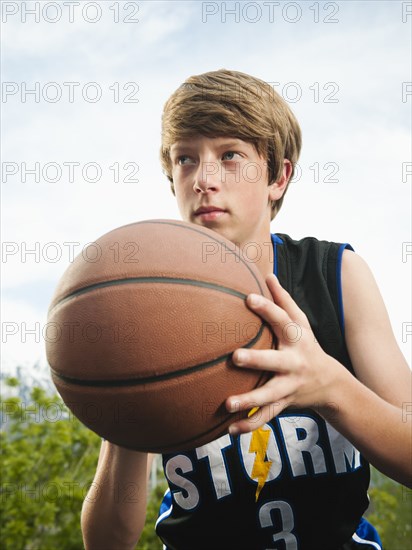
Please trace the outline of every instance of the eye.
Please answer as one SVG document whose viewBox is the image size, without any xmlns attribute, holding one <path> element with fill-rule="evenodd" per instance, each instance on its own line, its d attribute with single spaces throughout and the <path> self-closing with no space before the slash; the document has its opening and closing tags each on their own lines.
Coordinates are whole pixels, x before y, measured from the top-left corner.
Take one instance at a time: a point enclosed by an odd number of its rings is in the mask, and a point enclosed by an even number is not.
<svg viewBox="0 0 412 550">
<path fill-rule="evenodd" d="M 184 165 L 188 164 L 193 160 L 187 155 L 179 155 L 176 160 L 178 165 Z"/>
<path fill-rule="evenodd" d="M 226 151 L 222 156 L 222 160 L 229 160 L 227 161 L 235 160 L 235 155 L 239 156 L 240 157 L 239 153 L 237 153 L 234 151 Z"/>
</svg>

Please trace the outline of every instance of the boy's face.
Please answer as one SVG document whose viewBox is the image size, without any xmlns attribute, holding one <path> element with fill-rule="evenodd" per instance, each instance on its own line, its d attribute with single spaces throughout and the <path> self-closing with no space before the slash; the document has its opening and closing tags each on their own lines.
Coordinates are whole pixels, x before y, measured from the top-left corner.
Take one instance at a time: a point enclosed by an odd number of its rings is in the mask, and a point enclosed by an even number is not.
<svg viewBox="0 0 412 550">
<path fill-rule="evenodd" d="M 210 228 L 240 246 L 249 242 L 261 243 L 270 240 L 270 216 L 271 210 L 270 201 L 278 198 L 284 193 L 279 191 L 277 184 L 268 185 L 268 173 L 266 161 L 260 157 L 252 144 L 236 138 L 225 137 L 211 138 L 203 136 L 196 136 L 191 139 L 179 141 L 172 145 L 170 152 L 173 182 L 178 206 L 183 220 Z"/>
</svg>

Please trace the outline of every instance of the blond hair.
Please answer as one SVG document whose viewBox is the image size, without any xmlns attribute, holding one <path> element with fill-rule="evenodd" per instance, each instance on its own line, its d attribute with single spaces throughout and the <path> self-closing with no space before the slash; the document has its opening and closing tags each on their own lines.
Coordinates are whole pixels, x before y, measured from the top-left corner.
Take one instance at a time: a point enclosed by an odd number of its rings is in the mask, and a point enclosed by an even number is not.
<svg viewBox="0 0 412 550">
<path fill-rule="evenodd" d="M 291 181 L 301 148 L 301 131 L 298 123 L 290 108 L 280 95 L 276 93 L 268 83 L 244 73 L 222 69 L 189 77 L 170 97 L 164 107 L 162 118 L 162 141 L 160 157 L 163 170 L 170 182 L 174 194 L 170 150 L 171 146 L 179 140 L 186 139 L 200 134 L 209 137 L 231 136 L 252 143 L 260 156 L 268 161 L 269 184 L 278 181 L 283 171 L 283 160 L 288 159 L 292 165 Z M 283 203 L 284 194 L 280 199 L 272 202 L 272 220 L 275 216 Z"/>
</svg>

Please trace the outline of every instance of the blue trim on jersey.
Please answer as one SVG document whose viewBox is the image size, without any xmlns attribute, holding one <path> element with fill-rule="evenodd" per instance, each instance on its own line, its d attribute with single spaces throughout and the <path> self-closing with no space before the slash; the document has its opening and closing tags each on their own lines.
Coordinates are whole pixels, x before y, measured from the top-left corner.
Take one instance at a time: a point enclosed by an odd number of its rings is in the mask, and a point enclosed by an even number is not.
<svg viewBox="0 0 412 550">
<path fill-rule="evenodd" d="M 352 539 L 359 544 L 368 544 L 373 547 L 377 550 L 382 550 L 382 543 L 378 533 L 373 525 L 369 523 L 366 519 L 362 517 L 355 533 L 353 534 Z"/>
<path fill-rule="evenodd" d="M 273 271 L 276 277 L 278 276 L 278 265 L 277 246 L 279 244 L 283 244 L 283 243 L 282 239 L 275 234 L 271 234 L 271 238 L 274 252 L 274 271 Z"/>
<path fill-rule="evenodd" d="M 343 253 L 345 249 L 354 251 L 350 244 L 346 243 L 345 244 L 341 244 L 338 251 L 338 255 L 336 269 L 337 290 L 338 294 L 339 316 L 339 321 L 341 329 L 343 336 L 345 335 L 344 314 L 343 300 L 342 295 L 341 272 L 342 261 Z"/>
<path fill-rule="evenodd" d="M 173 506 L 173 502 L 171 490 L 167 489 L 165 493 L 162 501 L 160 506 L 159 513 L 155 526 L 155 530 L 157 526 L 157 525 L 171 514 Z"/>
</svg>

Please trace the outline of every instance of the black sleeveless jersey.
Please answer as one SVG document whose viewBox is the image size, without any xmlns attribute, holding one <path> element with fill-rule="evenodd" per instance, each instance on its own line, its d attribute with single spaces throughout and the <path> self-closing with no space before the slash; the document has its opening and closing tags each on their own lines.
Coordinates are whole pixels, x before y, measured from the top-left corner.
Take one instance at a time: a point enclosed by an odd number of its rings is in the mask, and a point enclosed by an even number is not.
<svg viewBox="0 0 412 550">
<path fill-rule="evenodd" d="M 342 436 L 313 409 L 294 408 L 292 404 L 260 429 L 248 434 L 237 436 L 224 435 L 211 443 L 192 450 L 164 455 L 163 466 L 168 486 L 155 529 L 168 550 L 336 550 L 349 540 L 358 528 L 368 504 L 369 466 L 354 446 Z M 343 250 L 351 246 L 308 238 L 296 241 L 285 235 L 272 235 L 275 272 L 281 283 L 308 317 L 316 338 L 324 350 L 352 371 L 352 367 L 345 343 L 341 294 L 340 271 Z M 372 543 L 365 548 L 380 548 L 379 544 Z"/>
</svg>

